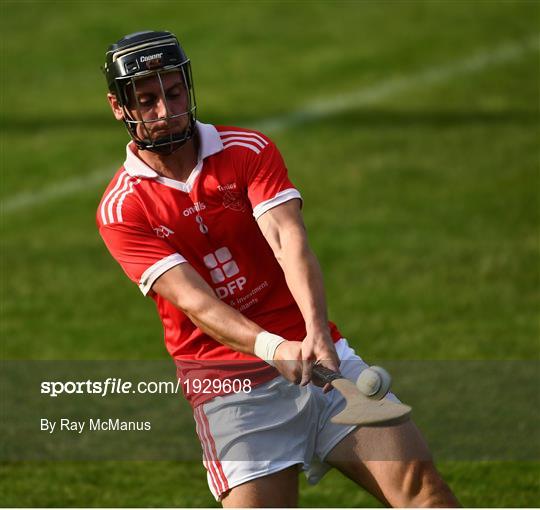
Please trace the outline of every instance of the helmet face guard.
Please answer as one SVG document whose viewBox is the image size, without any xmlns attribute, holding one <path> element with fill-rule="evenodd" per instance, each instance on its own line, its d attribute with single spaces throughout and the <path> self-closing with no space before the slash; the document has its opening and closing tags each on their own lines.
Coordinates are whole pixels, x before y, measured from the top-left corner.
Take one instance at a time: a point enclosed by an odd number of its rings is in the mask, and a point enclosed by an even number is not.
<svg viewBox="0 0 540 510">
<path fill-rule="evenodd" d="M 109 48 L 103 70 L 110 90 L 115 96 L 124 113 L 124 123 L 131 137 L 139 148 L 161 154 L 169 154 L 178 149 L 194 135 L 196 116 L 196 104 L 190 62 L 174 35 L 169 32 L 140 32 L 126 36 Z M 163 102 L 165 112 L 160 116 L 152 115 L 139 99 L 142 84 L 149 79 L 153 81 L 152 101 Z M 169 90 L 171 83 L 176 92 L 171 99 Z M 161 132 L 154 128 L 164 127 Z M 177 97 L 181 89 L 181 100 Z M 179 111 L 179 100 L 183 106 Z"/>
<path fill-rule="evenodd" d="M 155 71 L 148 75 L 136 78 L 130 78 L 117 83 L 124 96 L 121 106 L 124 112 L 124 122 L 131 137 L 140 149 L 148 150 L 158 153 L 165 154 L 174 152 L 193 136 L 196 117 L 196 107 L 193 89 L 188 85 L 191 81 L 189 63 L 164 70 Z M 155 79 L 155 86 L 160 88 L 158 94 L 152 101 L 162 101 L 165 111 L 164 115 L 159 117 L 148 113 L 146 108 L 139 99 L 140 93 L 140 83 L 145 78 Z M 182 108 L 180 112 L 176 106 L 177 101 L 171 100 L 165 86 L 166 75 L 175 77 L 175 87 L 181 87 L 182 93 Z M 155 128 L 158 124 L 166 126 L 165 133 L 155 135 Z M 179 124 L 184 125 L 183 129 L 178 128 Z M 132 112 L 136 112 L 135 117 Z M 187 122 L 182 120 L 187 118 Z"/>
</svg>

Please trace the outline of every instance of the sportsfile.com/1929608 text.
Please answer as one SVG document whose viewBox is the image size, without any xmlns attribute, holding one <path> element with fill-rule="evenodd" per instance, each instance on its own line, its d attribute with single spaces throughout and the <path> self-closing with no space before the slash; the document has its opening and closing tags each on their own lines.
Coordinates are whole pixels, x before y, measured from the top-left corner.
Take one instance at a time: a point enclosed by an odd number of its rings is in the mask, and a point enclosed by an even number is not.
<svg viewBox="0 0 540 510">
<path fill-rule="evenodd" d="M 103 397 L 108 395 L 137 394 L 180 394 L 184 389 L 186 393 L 220 394 L 233 393 L 250 393 L 252 381 L 248 379 L 187 379 L 174 381 L 140 381 L 136 383 L 112 377 L 104 380 L 68 381 L 41 381 L 41 394 L 56 397 L 64 394 L 71 395 L 76 394 L 99 395 Z"/>
</svg>

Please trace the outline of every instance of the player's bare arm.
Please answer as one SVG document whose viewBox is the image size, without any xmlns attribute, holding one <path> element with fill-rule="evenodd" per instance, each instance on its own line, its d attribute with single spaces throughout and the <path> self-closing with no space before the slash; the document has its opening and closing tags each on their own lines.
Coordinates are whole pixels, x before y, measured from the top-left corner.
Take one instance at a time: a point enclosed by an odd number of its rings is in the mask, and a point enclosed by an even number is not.
<svg viewBox="0 0 540 510">
<path fill-rule="evenodd" d="M 312 362 L 320 362 L 329 368 L 337 370 L 339 366 L 339 362 L 328 326 L 327 309 L 321 268 L 315 255 L 309 245 L 305 228 L 300 209 L 300 202 L 297 198 L 269 210 L 258 218 L 259 227 L 267 240 L 284 272 L 287 284 L 299 307 L 306 325 L 306 337 L 302 343 L 302 351 L 303 367 L 302 384 L 306 384 L 310 381 Z M 280 347 L 275 354 L 280 355 Z"/>
<path fill-rule="evenodd" d="M 186 314 L 195 325 L 221 343 L 227 345 L 236 351 L 251 354 L 255 354 L 255 344 L 257 336 L 265 330 L 232 307 L 217 298 L 213 290 L 190 264 L 185 263 L 173 267 L 157 279 L 153 286 L 152 290 L 169 301 Z M 287 380 L 299 384 L 302 375 L 301 354 L 301 346 L 298 342 L 284 341 L 279 348 L 280 357 L 274 357 L 274 365 Z"/>
</svg>

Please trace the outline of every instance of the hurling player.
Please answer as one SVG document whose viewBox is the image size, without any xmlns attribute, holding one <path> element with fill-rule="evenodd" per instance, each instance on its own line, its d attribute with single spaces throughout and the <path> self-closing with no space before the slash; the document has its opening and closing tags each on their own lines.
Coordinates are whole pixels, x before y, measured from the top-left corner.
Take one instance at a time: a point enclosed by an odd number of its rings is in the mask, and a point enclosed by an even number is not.
<svg viewBox="0 0 540 510">
<path fill-rule="evenodd" d="M 334 424 L 329 419 L 343 408 L 344 399 L 338 392 L 312 384 L 312 366 L 316 361 L 354 380 L 366 366 L 352 350 L 334 323 L 328 321 L 322 275 L 316 258 L 309 246 L 301 212 L 302 200 L 300 192 L 289 179 L 285 163 L 273 142 L 262 133 L 237 127 L 205 124 L 198 121 L 190 62 L 175 36 L 166 31 L 147 31 L 127 35 L 108 48 L 104 69 L 109 91 L 107 96 L 115 118 L 125 124 L 130 136 L 125 161 L 105 190 L 97 212 L 98 229 L 109 251 L 142 293 L 155 301 L 164 327 L 166 347 L 175 361 L 185 396 L 192 405 L 210 490 L 225 507 L 297 506 L 299 471 L 303 470 L 314 484 L 333 466 L 389 506 L 457 506 L 457 501 L 436 470 L 424 441 L 412 421 L 385 427 L 359 427 Z"/>
</svg>

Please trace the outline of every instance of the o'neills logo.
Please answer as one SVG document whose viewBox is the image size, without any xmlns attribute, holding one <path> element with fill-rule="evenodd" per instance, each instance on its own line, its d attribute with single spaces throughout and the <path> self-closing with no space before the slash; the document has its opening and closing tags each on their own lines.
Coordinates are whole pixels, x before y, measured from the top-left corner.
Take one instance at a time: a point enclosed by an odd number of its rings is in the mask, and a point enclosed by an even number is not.
<svg viewBox="0 0 540 510">
<path fill-rule="evenodd" d="M 192 214 L 202 211 L 206 209 L 206 204 L 203 202 L 195 202 L 194 205 L 183 210 L 183 214 L 186 218 Z"/>
<path fill-rule="evenodd" d="M 141 56 L 140 61 L 141 62 L 145 62 L 158 59 L 161 59 L 163 52 L 155 54 L 146 56 Z"/>
</svg>

